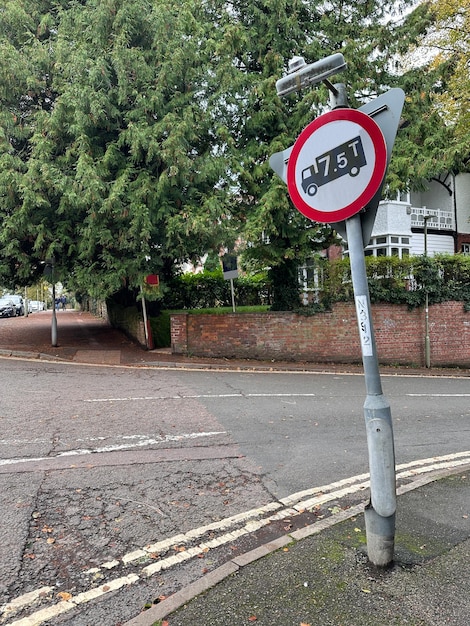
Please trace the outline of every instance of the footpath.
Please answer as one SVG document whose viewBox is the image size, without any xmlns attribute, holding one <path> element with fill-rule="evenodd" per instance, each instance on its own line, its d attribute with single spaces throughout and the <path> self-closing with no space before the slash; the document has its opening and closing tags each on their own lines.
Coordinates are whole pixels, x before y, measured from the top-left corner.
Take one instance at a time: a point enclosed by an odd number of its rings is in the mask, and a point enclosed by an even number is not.
<svg viewBox="0 0 470 626">
<path fill-rule="evenodd" d="M 240 626 L 251 623 L 266 626 L 444 626 L 469 626 L 470 616 L 470 429 L 461 434 L 467 441 L 467 453 L 461 455 L 461 464 L 413 477 L 398 490 L 394 563 L 389 568 L 378 569 L 371 566 L 367 558 L 362 506 L 346 510 L 292 532 L 287 523 L 284 535 L 247 553 L 234 558 L 168 598 L 161 598 L 123 626 Z M 59 310 L 58 315 L 58 347 L 51 347 L 51 312 L 34 313 L 27 317 L 0 320 L 0 362 L 10 358 L 24 358 L 110 366 L 173 367 L 185 368 L 311 371 L 361 373 L 361 368 L 317 364 L 199 359 L 172 355 L 169 350 L 146 351 L 100 320 L 86 313 Z M 422 370 L 382 368 L 381 372 L 393 374 L 470 377 L 469 370 Z"/>
</svg>

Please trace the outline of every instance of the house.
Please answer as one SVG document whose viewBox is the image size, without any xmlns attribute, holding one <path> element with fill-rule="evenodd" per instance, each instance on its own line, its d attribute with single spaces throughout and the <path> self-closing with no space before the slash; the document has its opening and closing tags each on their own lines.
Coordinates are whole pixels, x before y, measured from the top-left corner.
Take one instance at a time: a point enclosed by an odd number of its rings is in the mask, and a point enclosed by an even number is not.
<svg viewBox="0 0 470 626">
<path fill-rule="evenodd" d="M 402 194 L 395 200 L 385 200 L 380 202 L 369 243 L 365 249 L 365 256 L 396 256 L 400 258 L 422 255 L 426 252 L 429 256 L 442 253 L 454 254 L 458 253 L 470 254 L 470 174 L 449 175 L 429 181 L 427 188 L 420 192 L 409 192 Z M 321 286 L 321 274 L 313 258 L 309 262 L 299 268 L 299 280 L 302 290 L 302 301 L 304 305 L 317 300 L 317 294 Z M 333 246 L 322 254 L 329 259 L 347 256 L 347 242 L 342 247 Z"/>
<path fill-rule="evenodd" d="M 380 203 L 369 243 L 364 254 L 371 256 L 396 256 L 400 257 L 427 254 L 431 256 L 441 253 L 453 254 L 457 253 L 470 254 L 470 174 L 451 174 L 430 181 L 426 190 L 419 192 L 410 192 L 401 196 L 396 200 L 387 200 Z"/>
</svg>

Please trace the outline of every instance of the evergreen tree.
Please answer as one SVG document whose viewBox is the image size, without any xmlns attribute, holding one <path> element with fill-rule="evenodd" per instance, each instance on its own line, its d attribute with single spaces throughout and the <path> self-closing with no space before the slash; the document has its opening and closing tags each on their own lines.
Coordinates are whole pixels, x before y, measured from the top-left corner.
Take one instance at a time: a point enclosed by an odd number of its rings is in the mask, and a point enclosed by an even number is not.
<svg viewBox="0 0 470 626">
<path fill-rule="evenodd" d="M 14 76 L 8 76 L 7 60 L 2 65 L 4 89 L 11 95 L 2 108 L 2 117 L 6 121 L 2 154 L 2 178 L 9 191 L 1 198 L 3 262 L 3 279 L 30 281 L 34 267 L 39 273 L 41 260 L 55 256 L 59 275 L 71 285 L 103 297 L 119 289 L 123 284 L 138 285 L 146 272 L 169 272 L 174 264 L 205 252 L 214 242 L 224 214 L 224 189 L 221 183 L 226 164 L 216 150 L 217 132 L 207 111 L 210 82 L 207 69 L 213 45 L 208 35 L 209 23 L 199 2 L 180 3 L 144 0 L 89 0 L 85 2 L 37 3 L 26 0 L 24 14 L 17 15 L 22 5 L 18 0 L 7 5 L 9 20 L 19 22 L 3 30 L 2 45 L 14 59 Z M 26 23 L 28 30 L 20 41 L 11 36 L 12 31 L 24 32 Z"/>
<path fill-rule="evenodd" d="M 0 280 L 5 284 L 32 283 L 42 271 L 41 262 L 54 256 L 59 277 L 71 287 L 104 297 L 126 285 L 138 287 L 147 272 L 169 276 L 181 262 L 222 246 L 232 249 L 237 239 L 247 242 L 245 257 L 270 270 L 276 289 L 282 290 L 296 265 L 335 239 L 333 228 L 306 220 L 291 204 L 285 185 L 268 167 L 269 156 L 292 145 L 302 129 L 326 107 L 327 91 L 323 86 L 279 100 L 274 86 L 294 54 L 302 54 L 309 63 L 339 50 L 345 55 L 349 70 L 337 78 L 348 85 L 353 107 L 400 82 L 392 62 L 429 23 L 424 9 L 399 22 L 389 18 L 396 3 L 283 0 L 188 0 L 179 3 L 169 0 L 7 0 L 0 16 L 0 219 Z M 297 306 L 296 297 L 277 293 L 276 307 Z M 400 173 L 404 175 L 411 160 L 404 155 Z"/>
<path fill-rule="evenodd" d="M 237 197 L 232 206 L 243 226 L 244 238 L 250 243 L 244 258 L 256 259 L 260 266 L 269 267 L 275 290 L 275 308 L 296 308 L 299 302 L 285 278 L 293 275 L 292 268 L 335 240 L 334 228 L 306 220 L 292 205 L 285 185 L 270 169 L 268 163 L 270 155 L 291 146 L 303 128 L 326 108 L 328 93 L 324 85 L 280 100 L 276 94 L 275 81 L 285 73 L 289 60 L 295 55 L 302 55 L 309 63 L 341 50 L 348 65 L 347 71 L 334 79 L 346 83 L 350 96 L 351 106 L 356 107 L 400 83 L 400 77 L 396 75 L 394 59 L 423 32 L 429 21 L 426 11 L 420 11 L 403 21 L 392 17 L 397 3 L 368 0 L 363 2 L 279 0 L 236 0 L 228 6 L 223 2 L 219 3 L 221 14 L 225 10 L 227 56 L 219 70 L 225 95 L 221 100 L 227 104 L 223 117 L 232 128 L 231 171 L 235 174 Z M 284 297 L 280 291 L 289 290 Z"/>
</svg>

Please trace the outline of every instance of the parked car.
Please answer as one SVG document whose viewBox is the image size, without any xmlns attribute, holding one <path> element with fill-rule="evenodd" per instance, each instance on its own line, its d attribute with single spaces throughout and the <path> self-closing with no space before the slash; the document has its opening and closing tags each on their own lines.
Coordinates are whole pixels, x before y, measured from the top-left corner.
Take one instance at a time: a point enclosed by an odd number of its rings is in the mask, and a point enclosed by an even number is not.
<svg viewBox="0 0 470 626">
<path fill-rule="evenodd" d="M 16 316 L 16 307 L 14 302 L 10 298 L 6 297 L 2 297 L 0 300 L 0 317 L 12 317 Z"/>
<path fill-rule="evenodd" d="M 45 309 L 45 304 L 43 301 L 31 300 L 29 302 L 29 307 L 31 312 L 40 311 L 46 310 Z"/>
<path fill-rule="evenodd" d="M 5 294 L 5 296 L 4 297 L 12 301 L 14 304 L 16 308 L 16 315 L 24 315 L 24 302 L 22 296 L 18 295 L 9 294 Z"/>
</svg>

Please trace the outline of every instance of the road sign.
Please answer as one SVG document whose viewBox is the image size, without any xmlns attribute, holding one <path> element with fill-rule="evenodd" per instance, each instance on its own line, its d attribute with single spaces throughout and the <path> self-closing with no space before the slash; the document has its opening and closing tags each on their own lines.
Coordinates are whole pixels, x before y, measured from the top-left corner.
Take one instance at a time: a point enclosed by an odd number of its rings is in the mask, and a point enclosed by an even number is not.
<svg viewBox="0 0 470 626">
<path fill-rule="evenodd" d="M 361 106 L 359 109 L 374 119 L 382 131 L 384 136 L 387 148 L 387 165 L 390 161 L 400 121 L 405 98 L 405 94 L 401 88 L 394 88 Z M 374 197 L 367 205 L 366 210 L 361 215 L 361 221 L 363 236 L 363 244 L 365 248 L 369 243 L 374 224 L 379 203 L 382 196 L 382 185 L 378 190 Z M 337 231 L 347 242 L 347 234 L 345 221 L 335 225 Z"/>
<path fill-rule="evenodd" d="M 384 137 L 380 128 L 374 120 L 362 111 L 350 109 L 336 109 L 321 116 L 309 124 L 298 137 L 288 158 L 287 169 L 287 186 L 293 203 L 302 214 L 315 221 L 326 223 L 333 223 L 347 219 L 362 210 L 374 196 L 380 187 L 384 177 L 387 165 L 387 149 Z"/>
</svg>

